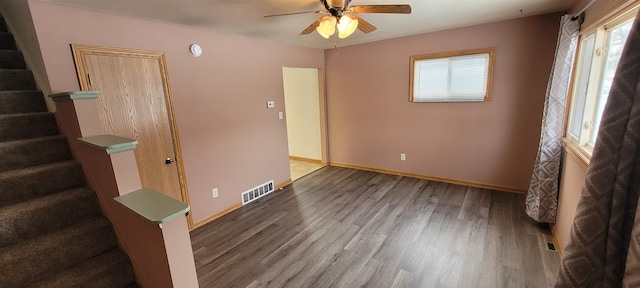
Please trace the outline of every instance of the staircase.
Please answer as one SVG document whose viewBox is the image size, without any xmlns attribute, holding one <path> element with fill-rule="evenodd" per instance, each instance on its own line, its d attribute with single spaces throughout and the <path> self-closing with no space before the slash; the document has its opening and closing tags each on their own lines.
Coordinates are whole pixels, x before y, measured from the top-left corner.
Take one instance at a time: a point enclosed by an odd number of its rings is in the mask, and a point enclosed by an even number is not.
<svg viewBox="0 0 640 288">
<path fill-rule="evenodd" d="M 35 81 L 30 71 L 26 69 L 22 53 L 17 50 L 13 37 L 8 31 L 4 19 L 0 18 L 0 160 L 0 244 L 0 287 L 136 287 L 132 266 L 127 255 L 118 248 L 114 231 L 109 221 L 102 216 L 95 192 L 86 186 L 81 166 L 73 160 L 67 140 L 59 133 L 54 115 L 47 111 L 42 93 L 36 90 Z"/>
</svg>

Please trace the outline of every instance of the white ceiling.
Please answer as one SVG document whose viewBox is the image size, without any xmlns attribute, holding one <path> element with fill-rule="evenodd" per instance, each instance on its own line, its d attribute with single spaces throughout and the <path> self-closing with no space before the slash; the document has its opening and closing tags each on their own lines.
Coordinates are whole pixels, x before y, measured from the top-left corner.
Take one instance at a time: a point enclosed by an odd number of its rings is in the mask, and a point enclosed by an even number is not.
<svg viewBox="0 0 640 288">
<path fill-rule="evenodd" d="M 523 17 L 568 10 L 576 0 L 352 0 L 351 5 L 388 4 L 408 4 L 412 6 L 412 14 L 359 14 L 363 18 L 379 28 L 368 35 L 358 31 L 346 39 L 324 39 L 315 32 L 305 36 L 297 35 L 321 15 L 313 13 L 278 17 L 264 18 L 263 15 L 314 10 L 325 10 L 318 0 L 36 0 L 137 18 L 197 27 L 228 34 L 236 34 L 272 40 L 277 42 L 305 47 L 324 49 L 332 48 L 336 45 L 345 46 L 398 37 Z"/>
</svg>

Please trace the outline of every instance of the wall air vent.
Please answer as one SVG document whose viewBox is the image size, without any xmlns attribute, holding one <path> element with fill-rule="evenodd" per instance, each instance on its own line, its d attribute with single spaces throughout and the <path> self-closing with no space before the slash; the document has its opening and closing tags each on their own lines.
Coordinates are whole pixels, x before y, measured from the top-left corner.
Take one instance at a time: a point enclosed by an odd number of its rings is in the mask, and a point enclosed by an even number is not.
<svg viewBox="0 0 640 288">
<path fill-rule="evenodd" d="M 271 181 L 270 181 L 266 183 L 255 187 L 247 191 L 242 193 L 242 204 L 244 205 L 249 203 L 274 191 L 274 183 L 272 179 Z"/>
</svg>

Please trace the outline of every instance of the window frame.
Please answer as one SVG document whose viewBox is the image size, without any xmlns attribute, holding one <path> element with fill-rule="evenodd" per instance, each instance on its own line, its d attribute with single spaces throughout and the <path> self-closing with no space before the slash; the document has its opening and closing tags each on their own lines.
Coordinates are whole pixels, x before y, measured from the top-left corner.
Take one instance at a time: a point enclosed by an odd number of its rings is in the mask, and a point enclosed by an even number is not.
<svg viewBox="0 0 640 288">
<path fill-rule="evenodd" d="M 484 48 L 446 52 L 417 55 L 410 56 L 410 81 L 409 85 L 410 90 L 409 97 L 409 102 L 416 103 L 450 103 L 473 102 L 480 102 L 491 101 L 493 81 L 493 74 L 495 59 L 495 47 L 490 47 L 488 48 Z M 470 100 L 454 100 L 456 99 L 448 100 L 420 101 L 415 101 L 414 96 L 414 84 L 416 81 L 415 76 L 416 62 L 421 60 L 438 59 L 451 58 L 463 56 L 479 55 L 482 54 L 488 54 L 487 72 L 486 79 L 485 95 L 483 99 L 478 101 Z M 450 81 L 450 76 L 448 80 Z"/>
<path fill-rule="evenodd" d="M 580 32 L 577 48 L 578 49 L 574 61 L 567 102 L 564 125 L 563 138 L 563 146 L 570 156 L 572 156 L 578 162 L 580 166 L 586 169 L 590 161 L 594 146 L 590 142 L 591 136 L 594 131 L 593 127 L 586 128 L 584 126 L 586 119 L 590 119 L 592 127 L 598 103 L 598 97 L 601 91 L 604 81 L 602 81 L 604 75 L 603 71 L 605 67 L 607 52 L 608 31 L 633 18 L 637 15 L 640 5 L 636 5 L 623 9 L 613 15 L 604 18 L 590 26 L 590 28 Z M 595 42 L 592 55 L 593 58 L 590 64 L 588 83 L 596 83 L 597 87 L 587 87 L 585 102 L 585 106 L 583 110 L 582 121 L 580 125 L 581 132 L 580 139 L 576 139 L 569 130 L 571 128 L 575 102 L 577 98 L 576 94 L 578 89 L 578 80 L 582 63 L 582 59 L 585 41 L 592 36 L 595 38 Z M 585 136 L 585 129 L 591 129 Z"/>
</svg>

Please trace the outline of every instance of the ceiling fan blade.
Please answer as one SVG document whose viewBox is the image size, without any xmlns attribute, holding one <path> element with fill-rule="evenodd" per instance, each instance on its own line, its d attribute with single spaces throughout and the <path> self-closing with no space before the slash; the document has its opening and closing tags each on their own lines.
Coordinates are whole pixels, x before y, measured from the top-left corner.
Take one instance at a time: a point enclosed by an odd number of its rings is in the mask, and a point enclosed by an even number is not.
<svg viewBox="0 0 640 288">
<path fill-rule="evenodd" d="M 409 5 L 397 4 L 399 5 L 359 5 L 351 6 L 348 11 L 359 13 L 384 13 L 407 14 L 411 14 L 411 6 Z"/>
<path fill-rule="evenodd" d="M 265 18 L 283 16 L 294 15 L 301 14 L 305 14 L 312 13 L 316 14 L 321 12 L 323 11 L 316 10 L 314 11 L 309 11 L 295 12 L 289 13 L 275 14 L 262 16 Z"/>
<path fill-rule="evenodd" d="M 298 35 L 306 35 L 312 33 L 319 25 L 322 19 L 322 17 L 319 18 L 304 30 Z"/>
<path fill-rule="evenodd" d="M 376 30 L 377 28 L 369 22 L 354 14 L 349 14 L 349 18 L 350 17 L 353 19 L 357 19 L 358 21 L 358 26 L 357 28 L 364 33 L 367 34 Z"/>
</svg>

